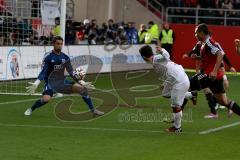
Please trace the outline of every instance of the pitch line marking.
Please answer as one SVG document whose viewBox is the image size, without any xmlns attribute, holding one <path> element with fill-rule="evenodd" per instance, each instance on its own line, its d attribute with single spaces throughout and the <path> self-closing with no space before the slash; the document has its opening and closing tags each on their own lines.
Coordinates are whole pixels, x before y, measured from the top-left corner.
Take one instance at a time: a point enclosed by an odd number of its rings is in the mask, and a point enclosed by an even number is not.
<svg viewBox="0 0 240 160">
<path fill-rule="evenodd" d="M 4 102 L 0 103 L 0 105 L 13 104 L 21 103 L 28 102 L 32 101 L 37 100 L 36 98 L 34 99 L 28 99 L 22 100 L 12 101 Z"/>
<path fill-rule="evenodd" d="M 167 133 L 167 132 L 160 130 L 146 130 L 132 129 L 110 128 L 101 128 L 79 127 L 66 127 L 62 126 L 46 125 L 30 125 L 8 124 L 4 124 L 0 123 L 0 126 L 3 127 L 13 127 L 30 128 L 42 128 L 59 129 L 66 129 L 83 130 L 90 130 L 101 131 L 124 132 L 134 132 L 151 133 Z M 195 135 L 198 133 L 196 132 L 183 132 L 179 134 L 184 134 Z"/>
<path fill-rule="evenodd" d="M 240 125 L 240 122 L 236 122 L 228 125 L 226 125 L 219 127 L 207 130 L 199 132 L 199 134 L 207 134 L 215 132 L 228 128 Z"/>
</svg>

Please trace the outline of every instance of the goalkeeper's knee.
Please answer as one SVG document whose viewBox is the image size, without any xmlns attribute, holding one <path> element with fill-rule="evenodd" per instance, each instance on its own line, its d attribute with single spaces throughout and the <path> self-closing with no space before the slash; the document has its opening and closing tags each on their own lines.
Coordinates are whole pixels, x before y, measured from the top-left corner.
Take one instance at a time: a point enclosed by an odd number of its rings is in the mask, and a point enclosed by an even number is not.
<svg viewBox="0 0 240 160">
<path fill-rule="evenodd" d="M 83 89 L 80 93 L 81 96 L 88 96 L 88 92 L 87 88 L 83 88 Z"/>
</svg>

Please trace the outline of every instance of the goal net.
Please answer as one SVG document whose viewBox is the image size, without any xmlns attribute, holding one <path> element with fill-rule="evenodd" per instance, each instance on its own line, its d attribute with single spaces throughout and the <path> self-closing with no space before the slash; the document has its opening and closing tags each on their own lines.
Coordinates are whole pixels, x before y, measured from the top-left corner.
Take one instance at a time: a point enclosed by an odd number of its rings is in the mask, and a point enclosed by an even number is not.
<svg viewBox="0 0 240 160">
<path fill-rule="evenodd" d="M 72 18 L 73 9 L 69 8 L 67 10 L 69 14 L 61 15 L 62 9 L 66 9 L 66 2 L 64 8 L 60 5 L 67 1 L 65 0 L 0 0 L 0 94 L 25 94 L 27 83 L 36 79 L 41 69 L 41 65 L 44 54 L 52 49 L 51 45 L 51 41 L 53 37 L 59 34 L 57 27 L 58 23 L 61 27 L 65 27 L 65 23 L 63 25 L 59 22 L 65 22 L 65 17 Z M 71 0 L 67 0 L 68 4 L 72 2 Z M 73 4 L 67 6 L 73 7 Z M 41 90 L 38 91 L 40 94 Z"/>
</svg>

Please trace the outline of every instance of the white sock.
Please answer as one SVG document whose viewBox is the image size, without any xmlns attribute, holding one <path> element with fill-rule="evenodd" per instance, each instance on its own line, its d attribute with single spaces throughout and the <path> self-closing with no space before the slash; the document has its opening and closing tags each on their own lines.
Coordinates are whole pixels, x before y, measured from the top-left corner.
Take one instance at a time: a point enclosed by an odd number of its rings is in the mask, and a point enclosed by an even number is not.
<svg viewBox="0 0 240 160">
<path fill-rule="evenodd" d="M 186 92 L 185 97 L 187 99 L 189 99 L 193 97 L 193 96 L 191 92 Z"/>
<path fill-rule="evenodd" d="M 180 112 L 176 113 L 173 113 L 174 123 L 175 124 L 173 124 L 175 128 L 181 128 L 181 122 L 183 114 L 181 110 Z"/>
</svg>

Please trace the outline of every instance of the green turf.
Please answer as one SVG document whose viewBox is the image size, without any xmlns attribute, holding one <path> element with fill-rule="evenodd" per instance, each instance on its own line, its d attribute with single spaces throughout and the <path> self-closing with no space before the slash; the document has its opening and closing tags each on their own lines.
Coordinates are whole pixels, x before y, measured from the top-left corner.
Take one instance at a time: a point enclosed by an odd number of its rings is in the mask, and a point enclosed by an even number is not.
<svg viewBox="0 0 240 160">
<path fill-rule="evenodd" d="M 185 112 L 193 116 L 184 119 L 183 126 L 184 133 L 178 135 L 165 133 L 164 129 L 170 126 L 163 122 L 155 120 L 151 117 L 144 119 L 138 119 L 134 117 L 140 113 L 146 115 L 155 115 L 163 112 L 170 115 L 171 111 L 169 101 L 161 97 L 149 98 L 139 98 L 135 107 L 129 108 L 124 101 L 133 104 L 126 97 L 133 98 L 135 93 L 128 93 L 126 88 L 133 85 L 134 80 L 138 84 L 155 84 L 154 75 L 151 75 L 147 78 L 138 78 L 125 82 L 119 78 L 125 73 L 119 73 L 114 75 L 112 80 L 116 81 L 119 91 L 108 91 L 106 100 L 108 107 L 119 102 L 119 107 L 105 116 L 88 122 L 68 122 L 59 120 L 55 115 L 54 109 L 57 104 L 69 98 L 74 101 L 71 111 L 77 114 L 81 111 L 87 111 L 86 107 L 79 96 L 69 97 L 57 98 L 42 108 L 38 110 L 30 117 L 25 117 L 23 113 L 27 107 L 31 105 L 38 96 L 18 96 L 0 95 L 0 159 L 5 160 L 106 160 L 194 160 L 234 160 L 238 160 L 240 155 L 239 149 L 240 131 L 240 126 L 232 127 L 216 132 L 200 136 L 199 132 L 210 129 L 234 123 L 240 121 L 238 116 L 234 115 L 231 119 L 227 118 L 227 110 L 219 110 L 220 119 L 214 120 L 207 120 L 202 118 L 209 111 L 203 94 L 200 91 L 197 106 L 194 108 L 190 102 L 187 106 Z M 240 104 L 240 97 L 239 93 L 240 87 L 240 76 L 233 76 L 229 76 L 230 86 L 228 93 L 229 97 Z M 112 89 L 111 81 L 108 74 L 103 74 L 98 77 L 95 84 L 97 88 L 107 90 Z M 104 101 L 98 98 L 102 91 L 94 91 L 91 95 L 97 98 L 93 102 L 99 106 Z M 117 92 L 121 95 L 122 99 L 116 98 Z M 144 85 L 142 89 L 146 89 L 149 87 Z M 17 102 L 7 104 L 3 102 Z M 88 77 L 90 81 L 93 77 Z M 124 95 L 125 91 L 128 95 Z"/>
</svg>

